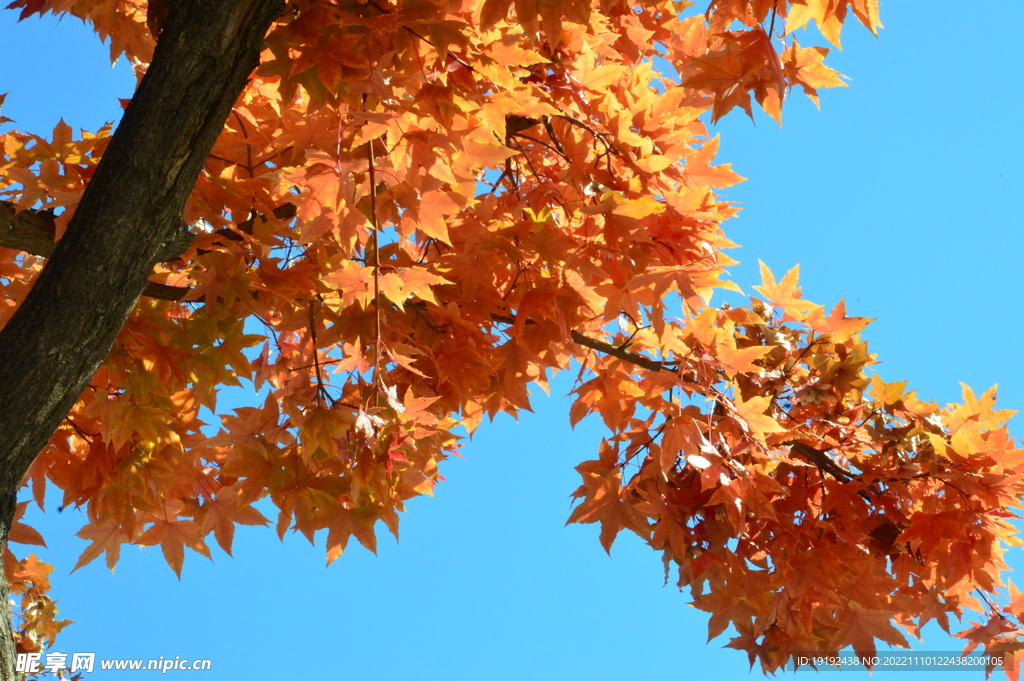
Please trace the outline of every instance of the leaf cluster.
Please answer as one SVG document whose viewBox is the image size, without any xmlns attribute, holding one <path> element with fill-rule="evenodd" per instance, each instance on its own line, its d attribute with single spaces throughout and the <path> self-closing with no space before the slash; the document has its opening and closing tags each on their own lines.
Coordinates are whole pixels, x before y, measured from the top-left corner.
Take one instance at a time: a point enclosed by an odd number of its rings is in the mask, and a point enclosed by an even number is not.
<svg viewBox="0 0 1024 681">
<path fill-rule="evenodd" d="M 529 386 L 560 370 L 579 368 L 571 420 L 598 413 L 610 431 L 595 460 L 583 463 L 571 522 L 599 522 L 605 549 L 624 528 L 651 543 L 710 618 L 712 638 L 732 625 L 740 635 L 730 642 L 771 673 L 795 651 L 874 650 L 876 639 L 905 646 L 903 633 L 973 608 L 990 618 L 966 634 L 973 645 L 1014 647 L 1019 597 L 1002 609 L 987 599 L 1001 588 L 1003 545 L 1016 543 L 1010 519 L 1022 491 L 1016 450 L 990 391 L 978 398 L 965 387 L 965 404 L 940 408 L 865 373 L 875 361 L 858 335 L 868 322 L 802 300 L 795 270 L 778 282 L 767 269 L 752 305 L 732 310 L 709 306 L 714 288 L 730 288 L 723 222 L 738 211 L 717 193 L 743 179 L 715 159 L 719 145 L 702 120 L 757 103 L 779 122 L 786 94 L 797 85 L 816 101 L 818 89 L 843 85 L 820 46 L 802 47 L 791 33 L 812 21 L 835 47 L 848 12 L 873 32 L 881 27 L 876 0 L 717 0 L 699 14 L 672 0 L 297 0 L 270 30 L 260 68 L 237 103 L 199 177 L 184 216 L 193 238 L 155 265 L 149 286 L 103 364 L 25 480 L 41 508 L 50 484 L 89 516 L 80 536 L 91 541 L 77 567 L 103 556 L 112 568 L 124 543 L 158 546 L 178 574 L 188 547 L 208 557 L 210 535 L 230 554 L 235 526 L 271 523 L 254 504 L 276 509 L 276 532 L 326 533 L 327 563 L 339 558 L 352 537 L 373 551 L 378 520 L 396 535 L 406 499 L 433 492 L 443 460 L 458 452 L 457 427 L 472 432 L 484 417 L 530 409 Z M 0 135 L 0 246 L 1 325 L 24 298 L 54 239 L 60 239 L 107 143 L 110 128 L 75 136 L 63 120 L 49 137 L 14 131 Z M 15 0 L 23 14 L 68 12 L 87 21 L 144 75 L 167 7 L 154 0 Z M 230 386 L 253 387 L 256 401 L 223 411 L 219 397 Z"/>
</svg>

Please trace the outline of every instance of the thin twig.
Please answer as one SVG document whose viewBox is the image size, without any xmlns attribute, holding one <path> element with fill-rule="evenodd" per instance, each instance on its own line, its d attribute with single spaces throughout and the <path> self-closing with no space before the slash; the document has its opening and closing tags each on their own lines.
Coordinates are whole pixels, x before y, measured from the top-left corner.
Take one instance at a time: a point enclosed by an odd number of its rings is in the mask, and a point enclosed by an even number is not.
<svg viewBox="0 0 1024 681">
<path fill-rule="evenodd" d="M 455 54 L 449 50 L 445 49 L 445 54 L 467 69 L 471 72 L 475 73 L 476 71 L 473 67 Z M 402 25 L 401 28 L 407 31 L 414 36 L 437 50 L 437 48 L 431 41 L 407 26 Z M 368 4 L 384 14 L 389 14 L 389 11 L 382 7 L 374 0 L 368 0 Z"/>
<path fill-rule="evenodd" d="M 568 159 L 563 152 L 541 140 L 523 133 L 517 133 L 513 136 L 527 139 L 540 145 L 556 153 L 564 159 L 568 161 Z M 519 150 L 522 150 L 521 146 Z"/>
<path fill-rule="evenodd" d="M 381 264 L 379 254 L 379 228 L 377 220 L 376 182 L 374 162 L 374 142 L 371 138 L 368 144 L 368 163 L 370 188 L 369 192 L 370 200 L 370 219 L 373 230 L 372 239 L 372 245 L 374 253 L 373 280 L 374 291 L 375 327 L 374 382 L 379 385 L 380 381 L 379 371 L 381 343 L 381 328 L 380 291 L 379 280 Z M 375 394 L 375 403 L 379 397 L 379 390 Z"/>
<path fill-rule="evenodd" d="M 310 327 L 313 355 L 317 384 L 317 390 L 316 401 L 319 406 L 323 406 L 321 400 L 326 394 L 321 368 L 318 357 L 316 323 L 314 307 L 314 301 L 310 300 L 308 303 L 308 307 L 310 319 Z"/>
<path fill-rule="evenodd" d="M 584 335 L 575 330 L 571 330 L 571 339 L 575 343 L 617 358 L 651 371 L 673 371 L 677 368 L 675 362 L 662 362 L 624 349 Z M 509 316 L 492 313 L 490 318 L 496 322 L 511 325 L 515 324 L 515 319 Z M 531 319 L 527 323 L 533 323 Z"/>
</svg>

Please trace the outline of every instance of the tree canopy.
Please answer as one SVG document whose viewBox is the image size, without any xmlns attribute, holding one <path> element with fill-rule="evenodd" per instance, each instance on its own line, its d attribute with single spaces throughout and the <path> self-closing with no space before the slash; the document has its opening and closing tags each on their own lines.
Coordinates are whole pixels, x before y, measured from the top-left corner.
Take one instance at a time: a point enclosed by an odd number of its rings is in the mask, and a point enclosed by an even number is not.
<svg viewBox="0 0 1024 681">
<path fill-rule="evenodd" d="M 781 123 L 783 100 L 796 85 L 814 100 L 818 89 L 844 85 L 821 46 L 802 46 L 791 33 L 812 21 L 834 47 L 848 16 L 874 32 L 881 26 L 875 1 L 731 1 L 696 7 L 687 2 L 291 2 L 272 24 L 253 73 L 189 186 L 177 238 L 154 246 L 143 291 L 100 366 L 27 471 L 24 481 L 41 507 L 49 483 L 64 493 L 59 505 L 85 507 L 89 521 L 79 535 L 92 541 L 77 566 L 102 557 L 113 567 L 123 544 L 158 545 L 179 574 L 187 547 L 207 556 L 210 537 L 230 553 L 235 524 L 275 524 L 277 533 L 327 531 L 327 562 L 338 559 L 352 537 L 372 551 L 379 520 L 396 535 L 405 500 L 431 491 L 463 428 L 471 432 L 488 416 L 530 408 L 527 387 L 560 370 L 578 371 L 571 421 L 597 412 L 610 432 L 584 464 L 570 522 L 599 523 L 606 550 L 623 528 L 649 542 L 710 621 L 709 634 L 737 631 L 730 643 L 768 672 L 779 670 L 794 651 L 874 651 L 877 640 L 898 646 L 933 618 L 949 631 L 949 616 L 976 610 L 983 622 L 961 633 L 971 645 L 1013 652 L 1023 601 L 1011 587 L 1009 603 L 996 602 L 1006 545 L 1020 545 L 1011 522 L 1024 482 L 1014 470 L 1021 458 L 991 391 L 943 408 L 868 373 L 875 359 L 859 335 L 869 321 L 802 299 L 796 269 L 779 278 L 765 268 L 758 292 L 744 308 L 713 307 L 711 291 L 730 287 L 723 223 L 737 211 L 715 193 L 743 179 L 715 160 L 718 144 L 705 122 L 756 104 Z M 74 132 L 63 120 L 50 134 L 5 133 L 0 161 L 0 281 L 4 289 L 3 324 L 13 317 L 58 243 L 76 233 L 75 210 L 92 193 L 118 191 L 130 178 L 91 182 L 110 145 L 146 136 L 146 128 Z M 23 15 L 63 10 L 90 22 L 150 83 L 177 16 L 204 3 L 17 0 Z M 6 554 L 6 579 L 22 598 L 18 650 L 34 650 L 53 641 L 62 626 L 47 593 L 48 565 Z M 225 412 L 217 407 L 219 389 L 253 381 L 262 403 Z M 42 537 L 15 519 L 9 539 L 32 545 Z M 268 520 L 252 504 L 266 496 L 279 512 Z"/>
</svg>

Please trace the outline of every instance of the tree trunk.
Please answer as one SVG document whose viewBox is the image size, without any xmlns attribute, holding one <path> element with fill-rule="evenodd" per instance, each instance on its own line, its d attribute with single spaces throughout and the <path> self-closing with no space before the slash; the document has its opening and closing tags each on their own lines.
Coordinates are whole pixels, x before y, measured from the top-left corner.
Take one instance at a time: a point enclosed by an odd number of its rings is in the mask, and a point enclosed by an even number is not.
<svg viewBox="0 0 1024 681">
<path fill-rule="evenodd" d="M 5 572 L 0 558 L 0 648 L 0 678 L 4 681 L 17 678 L 14 669 L 16 658 L 16 652 L 9 607 L 10 591 Z M 0 495 L 0 557 L 4 555 L 4 550 L 7 546 L 9 531 L 15 515 L 16 507 L 16 493 Z"/>
<path fill-rule="evenodd" d="M 25 300 L 0 333 L 0 510 L 12 508 L 23 477 L 100 365 L 147 282 L 152 267 L 169 245 L 182 241 L 183 208 L 204 161 L 253 69 L 258 65 L 262 40 L 272 21 L 284 12 L 284 0 L 175 0 L 165 23 L 151 64 L 97 168 L 67 229 Z M 0 681 L 16 680 L 5 580 L 0 569 Z M 6 544 L 12 514 L 0 512 L 0 553 Z"/>
</svg>

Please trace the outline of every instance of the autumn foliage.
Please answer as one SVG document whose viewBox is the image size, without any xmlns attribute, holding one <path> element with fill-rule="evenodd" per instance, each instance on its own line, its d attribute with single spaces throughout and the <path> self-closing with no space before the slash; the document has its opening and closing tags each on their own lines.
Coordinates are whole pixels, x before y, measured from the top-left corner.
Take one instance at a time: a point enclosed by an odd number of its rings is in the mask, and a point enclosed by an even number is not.
<svg viewBox="0 0 1024 681">
<path fill-rule="evenodd" d="M 171 568 L 180 573 L 186 547 L 207 556 L 210 536 L 230 554 L 235 525 L 275 524 L 277 534 L 326 532 L 327 562 L 339 558 L 352 537 L 373 551 L 379 521 L 396 536 L 404 501 L 432 491 L 463 427 L 471 433 L 485 417 L 530 408 L 528 386 L 560 370 L 578 371 L 571 420 L 597 413 L 609 430 L 595 460 L 582 463 L 571 522 L 598 523 L 606 550 L 625 528 L 653 546 L 710 620 L 710 637 L 735 627 L 730 643 L 769 673 L 784 667 L 793 651 L 875 650 L 876 640 L 901 647 L 933 618 L 948 631 L 965 611 L 981 621 L 960 634 L 973 646 L 1016 652 L 1024 598 L 1001 580 L 1005 547 L 1019 544 L 1012 522 L 1024 482 L 1016 471 L 1024 457 L 1007 433 L 993 390 L 943 408 L 869 374 L 875 359 L 859 335 L 869 321 L 803 300 L 794 270 L 778 281 L 768 269 L 749 306 L 715 308 L 708 303 L 715 288 L 731 288 L 722 223 L 738 210 L 715 193 L 743 179 L 715 159 L 718 143 L 705 124 L 738 107 L 752 116 L 753 102 L 781 123 L 783 100 L 797 86 L 816 101 L 818 89 L 844 85 L 824 61 L 828 48 L 801 45 L 792 33 L 812 22 L 835 47 L 850 16 L 873 32 L 881 27 L 876 0 L 718 0 L 708 7 L 668 0 L 296 0 L 268 34 L 262 64 L 238 102 L 195 187 L 185 217 L 196 239 L 182 257 L 161 263 L 107 359 L 25 479 L 40 508 L 49 484 L 89 516 L 79 535 L 91 541 L 76 568 L 102 556 L 112 568 L 123 544 L 159 545 Z M 0 186 L 15 227 L 60 239 L 112 131 L 75 132 L 62 121 L 48 137 L 15 131 L 0 135 Z M 63 11 L 82 18 L 144 74 L 166 7 L 140 0 L 15 0 L 23 15 Z M 45 589 L 48 565 L 7 555 L 7 575 L 22 600 L 21 650 L 51 643 L 61 627 Z M 46 248 L 4 243 L 0 255 L 4 321 L 24 297 L 47 254 Z M 226 411 L 217 400 L 222 388 L 253 384 L 258 402 Z M 11 540 L 36 545 L 42 537 L 19 524 Z M 252 504 L 267 496 L 279 514 L 268 520 Z"/>
</svg>

